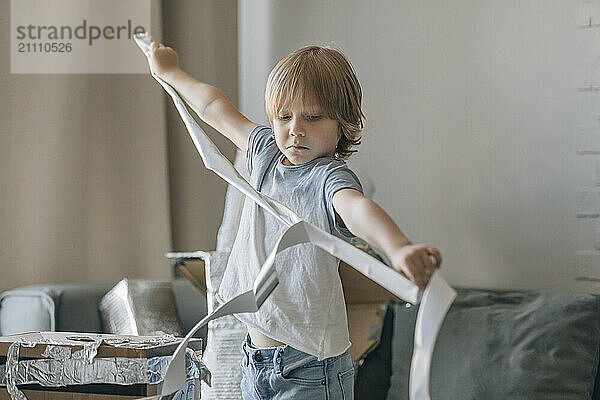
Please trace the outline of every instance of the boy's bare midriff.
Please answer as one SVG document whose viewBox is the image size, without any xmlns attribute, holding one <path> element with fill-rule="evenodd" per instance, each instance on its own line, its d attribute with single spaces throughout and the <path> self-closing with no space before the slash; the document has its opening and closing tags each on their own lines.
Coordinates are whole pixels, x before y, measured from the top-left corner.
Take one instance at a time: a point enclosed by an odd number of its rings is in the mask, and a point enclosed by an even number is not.
<svg viewBox="0 0 600 400">
<path fill-rule="evenodd" d="M 249 326 L 248 327 L 248 331 L 250 335 L 251 341 L 253 346 L 259 348 L 264 348 L 273 347 L 284 346 L 285 344 L 275 340 L 265 335 L 259 331 Z"/>
</svg>

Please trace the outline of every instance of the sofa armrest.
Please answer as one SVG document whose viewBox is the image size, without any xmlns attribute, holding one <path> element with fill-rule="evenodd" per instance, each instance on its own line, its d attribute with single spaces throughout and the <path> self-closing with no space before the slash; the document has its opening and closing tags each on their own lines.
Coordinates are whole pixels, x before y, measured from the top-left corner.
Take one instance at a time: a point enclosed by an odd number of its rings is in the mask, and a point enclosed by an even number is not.
<svg viewBox="0 0 600 400">
<path fill-rule="evenodd" d="M 172 288 L 178 313 L 183 331 L 187 334 L 195 325 L 199 321 L 207 315 L 207 303 L 206 292 L 201 290 L 193 285 L 190 281 L 184 278 L 172 279 Z M 206 343 L 207 327 L 205 326 L 193 335 L 193 337 L 202 338 L 204 347 Z"/>
<path fill-rule="evenodd" d="M 0 296 L 0 334 L 6 335 L 37 331 L 67 331 L 101 333 L 103 328 L 97 305 L 100 298 L 111 288 L 113 284 L 49 284 L 47 285 L 33 285 L 3 292 Z"/>
<path fill-rule="evenodd" d="M 0 297 L 0 334 L 7 335 L 36 331 L 55 331 L 55 304 L 53 298 L 44 292 L 35 292 L 23 290 L 11 290 L 3 293 Z M 28 318 L 23 318 L 25 314 Z"/>
<path fill-rule="evenodd" d="M 104 333 L 101 317 L 98 308 L 99 301 L 114 285 L 113 283 L 99 284 L 80 283 L 78 284 L 52 284 L 27 286 L 4 292 L 0 294 L 0 335 L 8 335 L 39 331 L 63 331 L 97 333 Z M 194 287 L 191 283 L 184 279 L 173 279 L 172 284 L 174 297 L 182 327 L 186 333 L 201 319 L 207 314 L 206 294 Z M 206 339 L 206 327 L 194 336 Z"/>
</svg>

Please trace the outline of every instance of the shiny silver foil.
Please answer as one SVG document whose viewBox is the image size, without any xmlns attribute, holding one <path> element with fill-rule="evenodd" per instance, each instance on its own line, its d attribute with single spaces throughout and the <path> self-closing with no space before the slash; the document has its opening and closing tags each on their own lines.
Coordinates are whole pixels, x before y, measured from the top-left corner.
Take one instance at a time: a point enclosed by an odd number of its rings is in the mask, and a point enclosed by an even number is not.
<svg viewBox="0 0 600 400">
<path fill-rule="evenodd" d="M 50 359 L 22 360 L 18 362 L 13 383 L 17 385 L 37 383 L 43 386 L 56 387 L 96 383 L 119 384 L 125 385 L 149 383 L 147 371 L 150 363 L 157 362 L 159 357 L 149 359 L 113 357 L 115 358 L 96 358 L 91 364 L 82 359 L 68 359 L 64 360 Z M 3 376 L 2 384 L 9 384 L 3 371 L 7 366 L 0 366 L 0 376 Z"/>
<path fill-rule="evenodd" d="M 99 304 L 105 331 L 116 334 L 139 335 L 154 335 L 164 333 L 180 336 L 185 335 L 180 325 L 171 283 L 166 281 L 123 279 L 103 297 Z"/>
<path fill-rule="evenodd" d="M 99 383 L 124 385 L 141 384 L 156 384 L 162 382 L 171 356 L 163 356 L 148 358 L 137 358 L 115 357 L 100 358 L 96 357 L 98 347 L 103 343 L 116 347 L 145 348 L 172 342 L 176 340 L 171 334 L 138 340 L 125 337 L 121 338 L 102 338 L 93 335 L 64 337 L 61 333 L 51 332 L 43 332 L 41 340 L 34 342 L 23 340 L 16 341 L 9 346 L 6 364 L 0 366 L 0 385 L 6 385 L 12 400 L 27 400 L 26 396 L 18 389 L 17 385 L 30 384 L 38 384 L 49 387 L 59 387 Z M 191 380 L 198 385 L 201 378 L 210 386 L 210 373 L 200 359 L 200 354 L 191 349 L 186 348 L 186 381 Z M 47 344 L 42 356 L 47 358 L 19 360 L 20 346 L 32 347 L 41 343 Z M 86 339 L 83 349 L 75 351 L 65 343 L 73 339 L 77 340 Z"/>
</svg>

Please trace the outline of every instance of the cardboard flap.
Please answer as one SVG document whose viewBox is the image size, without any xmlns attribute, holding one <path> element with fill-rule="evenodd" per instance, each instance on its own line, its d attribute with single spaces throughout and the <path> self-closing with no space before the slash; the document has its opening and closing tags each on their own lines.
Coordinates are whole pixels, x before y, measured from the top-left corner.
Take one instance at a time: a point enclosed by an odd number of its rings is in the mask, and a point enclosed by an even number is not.
<svg viewBox="0 0 600 400">
<path fill-rule="evenodd" d="M 350 348 L 351 357 L 356 360 L 363 358 L 380 340 L 385 314 L 385 305 L 372 303 L 370 304 L 349 304 L 347 307 L 349 333 L 352 345 Z"/>
<path fill-rule="evenodd" d="M 362 274 L 344 262 L 340 260 L 339 273 L 344 291 L 345 300 L 348 305 L 352 304 L 385 303 L 391 300 L 396 300 L 402 302 L 402 300 L 366 277 Z"/>
<path fill-rule="evenodd" d="M 203 292 L 207 291 L 205 271 L 205 260 L 209 257 L 209 253 L 202 251 L 197 251 L 195 252 L 179 252 L 167 253 L 166 256 L 169 260 L 172 266 L 176 267 L 192 284 Z"/>
</svg>

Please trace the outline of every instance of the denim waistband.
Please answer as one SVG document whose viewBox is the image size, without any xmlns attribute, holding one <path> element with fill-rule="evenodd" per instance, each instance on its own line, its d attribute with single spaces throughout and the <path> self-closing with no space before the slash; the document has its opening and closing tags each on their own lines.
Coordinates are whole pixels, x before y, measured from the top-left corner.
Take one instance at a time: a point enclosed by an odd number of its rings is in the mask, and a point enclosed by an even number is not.
<svg viewBox="0 0 600 400">
<path fill-rule="evenodd" d="M 258 367 L 271 367 L 284 375 L 288 372 L 300 366 L 310 364 L 320 364 L 325 366 L 328 363 L 334 362 L 337 358 L 342 357 L 345 353 L 338 356 L 332 357 L 319 361 L 316 356 L 305 353 L 290 346 L 286 345 L 276 347 L 258 348 L 252 348 L 250 336 L 248 333 L 242 347 L 244 354 L 244 361 L 247 365 L 252 364 Z"/>
</svg>

